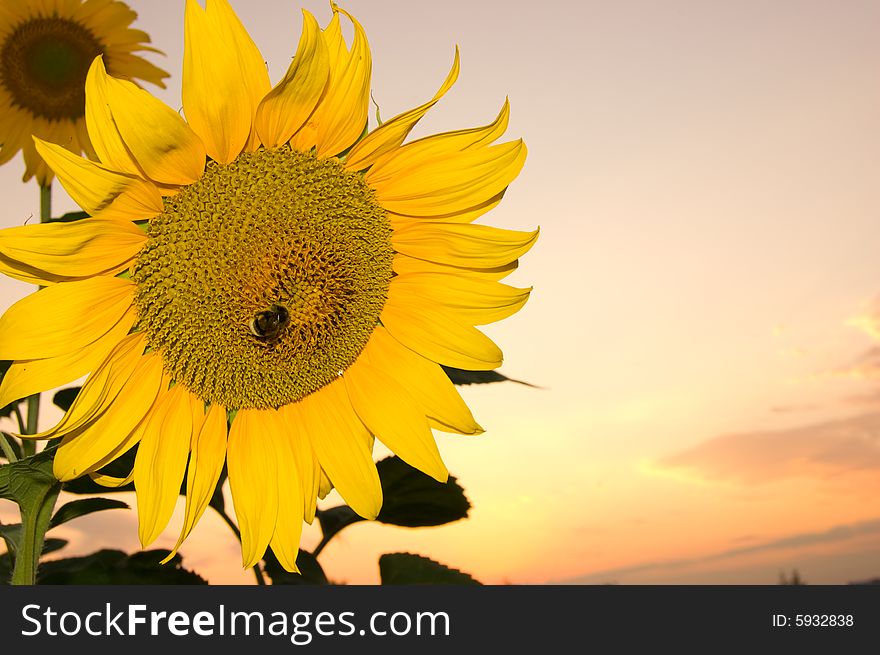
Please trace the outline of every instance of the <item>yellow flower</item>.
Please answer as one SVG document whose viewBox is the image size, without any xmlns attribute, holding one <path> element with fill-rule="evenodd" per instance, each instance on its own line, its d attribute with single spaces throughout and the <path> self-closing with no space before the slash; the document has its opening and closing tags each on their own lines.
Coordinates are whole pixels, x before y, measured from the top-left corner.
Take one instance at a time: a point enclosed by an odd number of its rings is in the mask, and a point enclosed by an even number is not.
<svg viewBox="0 0 880 655">
<path fill-rule="evenodd" d="M 52 173 L 37 153 L 31 134 L 61 145 L 78 154 L 84 151 L 89 157 L 95 157 L 86 128 L 84 117 L 85 101 L 84 84 L 89 65 L 96 56 L 103 55 L 109 74 L 126 79 L 143 79 L 164 88 L 163 80 L 168 74 L 134 53 L 141 51 L 160 52 L 143 44 L 151 42 L 147 33 L 129 27 L 137 15 L 125 3 L 112 0 L 4 0 L 0 6 L 0 164 L 8 163 L 21 149 L 25 162 L 25 182 L 35 176 L 42 187 L 51 182 Z"/>
<path fill-rule="evenodd" d="M 86 82 L 86 122 L 101 164 L 77 157 L 62 147 L 37 140 L 38 148 L 69 193 L 92 217 L 78 222 L 17 227 L 0 232 L 0 271 L 48 287 L 12 305 L 0 321 L 0 358 L 15 360 L 0 387 L 0 404 L 90 374 L 75 402 L 57 426 L 35 437 L 60 440 L 54 472 L 63 481 L 88 473 L 104 484 L 119 484 L 96 471 L 139 443 L 134 471 L 141 543 L 150 544 L 168 524 L 185 472 L 187 499 L 181 543 L 205 510 L 225 461 L 241 531 L 244 567 L 253 566 L 270 545 L 286 569 L 294 570 L 302 522 L 314 519 L 316 498 L 333 486 L 360 516 L 375 518 L 383 497 L 372 454 L 374 436 L 413 466 L 442 481 L 448 477 L 431 429 L 474 435 L 483 432 L 438 364 L 476 370 L 495 369 L 503 361 L 500 349 L 475 327 L 508 317 L 524 305 L 530 292 L 501 283 L 538 235 L 472 223 L 497 204 L 522 167 L 527 152 L 521 140 L 493 145 L 507 127 L 508 107 L 488 126 L 441 134 L 402 145 L 413 126 L 451 87 L 460 71 L 457 51 L 450 74 L 432 99 L 366 133 L 372 56 L 361 24 L 337 6 L 324 30 L 307 11 L 296 56 L 283 79 L 271 88 L 262 56 L 225 0 L 209 0 L 206 11 L 192 0 L 186 6 L 183 105 L 186 120 L 136 85 L 107 75 L 101 57 L 94 61 Z M 341 31 L 342 14 L 354 24 L 354 42 L 347 46 Z"/>
</svg>

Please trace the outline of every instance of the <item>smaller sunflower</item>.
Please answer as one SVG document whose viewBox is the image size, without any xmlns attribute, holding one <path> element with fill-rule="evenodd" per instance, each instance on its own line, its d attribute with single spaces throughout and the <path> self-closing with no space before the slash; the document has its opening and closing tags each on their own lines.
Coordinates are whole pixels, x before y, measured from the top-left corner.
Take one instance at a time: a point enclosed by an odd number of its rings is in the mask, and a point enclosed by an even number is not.
<svg viewBox="0 0 880 655">
<path fill-rule="evenodd" d="M 25 161 L 24 182 L 36 176 L 38 184 L 45 186 L 51 182 L 53 174 L 35 149 L 32 135 L 57 143 L 78 154 L 84 152 L 92 159 L 97 158 L 88 136 L 85 118 L 85 82 L 88 69 L 95 57 L 102 55 L 108 72 L 116 77 L 129 80 L 141 79 L 165 88 L 163 81 L 169 74 L 134 53 L 143 51 L 161 52 L 145 44 L 150 42 L 149 34 L 129 27 L 138 15 L 124 3 L 114 0 L 3 0 L 0 4 L 0 165 L 5 164 L 21 150 Z"/>
</svg>

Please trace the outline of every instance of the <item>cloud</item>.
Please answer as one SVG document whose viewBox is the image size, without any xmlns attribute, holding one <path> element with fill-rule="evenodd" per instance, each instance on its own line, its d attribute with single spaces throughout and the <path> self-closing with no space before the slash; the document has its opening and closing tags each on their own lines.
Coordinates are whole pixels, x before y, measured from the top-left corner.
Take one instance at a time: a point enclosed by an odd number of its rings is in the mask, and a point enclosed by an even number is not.
<svg viewBox="0 0 880 655">
<path fill-rule="evenodd" d="M 834 374 L 843 376 L 861 378 L 876 378 L 880 377 L 880 346 L 873 346 L 856 357 L 850 362 L 834 371 Z"/>
<path fill-rule="evenodd" d="M 880 518 L 848 524 L 841 524 L 822 531 L 800 533 L 751 545 L 738 547 L 699 557 L 648 562 L 632 566 L 601 571 L 560 581 L 559 584 L 590 584 L 620 580 L 634 576 L 645 577 L 654 574 L 664 574 L 673 577 L 695 567 L 708 564 L 721 564 L 751 555 L 771 553 L 828 545 L 838 546 L 855 542 L 866 537 L 880 537 Z"/>
<path fill-rule="evenodd" d="M 664 471 L 694 474 L 702 478 L 756 484 L 794 477 L 825 477 L 853 471 L 880 469 L 880 413 L 867 413 L 843 419 L 809 424 L 791 429 L 757 431 L 719 436 L 655 462 L 654 468 Z"/>
</svg>

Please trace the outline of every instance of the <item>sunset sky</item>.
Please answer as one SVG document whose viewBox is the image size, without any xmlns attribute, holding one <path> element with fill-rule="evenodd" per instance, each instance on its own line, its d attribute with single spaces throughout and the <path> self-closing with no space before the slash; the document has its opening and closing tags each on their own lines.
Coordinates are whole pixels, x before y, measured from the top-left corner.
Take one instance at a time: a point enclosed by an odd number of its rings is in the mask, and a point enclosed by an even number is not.
<svg viewBox="0 0 880 655">
<path fill-rule="evenodd" d="M 432 2 L 351 0 L 339 2 L 363 23 L 373 52 L 373 94 L 384 119 L 428 100 L 443 81 L 458 43 L 462 62 L 460 80 L 418 126 L 413 137 L 489 123 L 508 95 L 512 107 L 508 139 L 524 138 L 530 152 L 525 168 L 485 223 L 511 229 L 541 228 L 541 238 L 509 282 L 535 289 L 522 312 L 486 330 L 505 350 L 504 374 L 536 386 L 508 383 L 461 389 L 486 434 L 468 438 L 437 433 L 441 454 L 475 505 L 467 521 L 418 531 L 364 523 L 348 528 L 320 556 L 331 580 L 376 583 L 379 553 L 413 551 L 469 572 L 486 583 L 772 583 L 795 567 L 809 583 L 841 583 L 880 576 L 880 85 L 880 4 L 873 0 L 776 0 L 562 1 L 545 3 L 493 0 Z M 331 15 L 328 2 L 281 0 L 230 0 L 279 80 L 296 48 L 304 6 L 325 25 Z M 178 109 L 183 46 L 183 0 L 130 0 L 141 28 L 166 55 L 151 58 L 172 74 L 168 90 L 149 89 Z M 253 577 L 239 568 L 239 545 L 219 519 L 207 515 L 181 551 L 185 564 L 217 583 L 251 583 Z M 72 539 L 64 555 L 82 554 L 104 547 L 137 549 L 136 512 L 113 511 L 74 521 L 52 535 Z M 39 216 L 38 187 L 20 183 L 23 164 L 17 159 L 0 168 L 1 226 L 20 225 Z M 32 290 L 27 284 L 0 280 L 0 310 Z M 76 209 L 59 186 L 54 192 L 56 214 Z M 174 545 L 181 511 L 156 546 Z M 16 506 L 0 500 L 0 521 L 16 520 Z M 61 416 L 50 405 L 41 417 L 47 427 Z M 318 542 L 313 528 L 304 535 L 304 547 Z"/>
</svg>

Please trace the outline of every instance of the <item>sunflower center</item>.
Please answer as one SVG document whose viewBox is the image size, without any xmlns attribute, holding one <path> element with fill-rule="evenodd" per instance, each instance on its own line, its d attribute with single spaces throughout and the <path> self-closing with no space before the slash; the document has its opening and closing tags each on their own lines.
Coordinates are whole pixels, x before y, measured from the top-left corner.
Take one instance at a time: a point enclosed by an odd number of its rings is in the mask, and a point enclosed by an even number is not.
<svg viewBox="0 0 880 655">
<path fill-rule="evenodd" d="M 90 30 L 76 21 L 55 17 L 37 17 L 22 22 L 4 40 L 0 49 L 0 80 L 10 95 L 13 104 L 34 114 L 52 121 L 81 119 L 85 110 L 85 80 L 91 61 L 103 52 L 103 47 Z"/>
<path fill-rule="evenodd" d="M 346 172 L 340 163 L 284 147 L 242 154 L 227 166 L 210 161 L 202 178 L 165 200 L 165 212 L 149 221 L 149 240 L 137 258 L 133 273 L 140 324 L 152 348 L 162 352 L 166 369 L 198 397 L 233 408 L 270 408 L 293 402 L 331 382 L 357 358 L 375 328 L 388 294 L 392 255 L 390 222 L 359 175 Z"/>
</svg>

